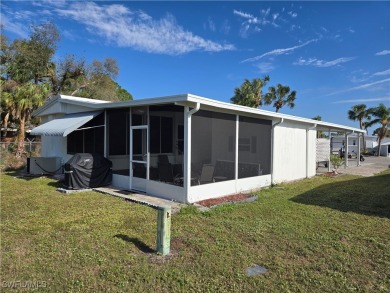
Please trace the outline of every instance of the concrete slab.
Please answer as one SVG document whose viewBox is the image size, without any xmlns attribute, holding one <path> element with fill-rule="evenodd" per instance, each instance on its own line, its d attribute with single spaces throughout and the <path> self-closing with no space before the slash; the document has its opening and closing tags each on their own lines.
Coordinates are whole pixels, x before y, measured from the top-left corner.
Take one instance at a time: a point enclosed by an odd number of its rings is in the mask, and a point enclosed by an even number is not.
<svg viewBox="0 0 390 293">
<path fill-rule="evenodd" d="M 338 170 L 340 174 L 345 174 L 358 175 L 367 177 L 372 176 L 379 173 L 384 171 L 390 168 L 390 157 L 386 157 L 366 156 L 364 162 L 361 162 L 361 166 L 356 166 L 358 161 L 354 160 L 349 160 L 348 164 L 349 166 L 345 169 L 343 165 Z M 328 168 L 321 167 L 317 168 L 317 173 L 320 174 L 328 172 Z M 331 171 L 333 168 L 331 165 Z"/>
<path fill-rule="evenodd" d="M 167 206 L 171 207 L 171 213 L 174 214 L 180 211 L 182 207 L 186 206 L 186 204 L 176 202 L 169 200 L 159 198 L 144 194 L 134 193 L 129 191 L 121 190 L 111 186 L 106 186 L 108 187 L 103 187 L 95 188 L 92 190 L 105 194 L 111 195 L 117 197 L 122 198 L 129 201 L 149 206 L 153 208 L 158 208 Z"/>
</svg>

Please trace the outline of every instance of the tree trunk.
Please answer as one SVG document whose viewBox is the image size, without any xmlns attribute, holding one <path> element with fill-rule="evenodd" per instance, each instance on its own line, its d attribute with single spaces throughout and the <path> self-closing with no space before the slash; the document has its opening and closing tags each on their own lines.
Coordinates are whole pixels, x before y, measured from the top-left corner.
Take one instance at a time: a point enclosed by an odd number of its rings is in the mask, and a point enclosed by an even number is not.
<svg viewBox="0 0 390 293">
<path fill-rule="evenodd" d="M 365 136 L 364 132 L 362 136 L 363 149 L 363 153 L 367 152 L 366 151 Z"/>
<path fill-rule="evenodd" d="M 20 125 L 19 132 L 17 138 L 17 149 L 15 155 L 18 158 L 22 157 L 22 156 L 24 153 L 24 148 L 25 130 L 25 116 L 23 115 L 21 115 L 20 120 Z"/>
<path fill-rule="evenodd" d="M 8 125 L 9 117 L 9 112 L 6 114 L 5 115 L 3 121 L 3 126 L 4 130 L 2 136 L 4 138 L 6 138 Z"/>
<path fill-rule="evenodd" d="M 386 134 L 386 124 L 382 124 L 382 126 L 378 133 L 378 151 L 377 155 L 378 157 L 380 156 L 380 152 L 381 146 L 382 141 Z"/>
</svg>

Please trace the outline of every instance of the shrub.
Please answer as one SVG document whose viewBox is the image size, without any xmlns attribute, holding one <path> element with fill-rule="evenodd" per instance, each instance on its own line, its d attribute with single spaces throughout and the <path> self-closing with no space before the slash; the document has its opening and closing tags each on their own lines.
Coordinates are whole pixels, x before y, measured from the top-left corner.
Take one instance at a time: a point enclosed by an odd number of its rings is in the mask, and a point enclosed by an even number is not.
<svg viewBox="0 0 390 293">
<path fill-rule="evenodd" d="M 343 159 L 338 155 L 334 155 L 336 154 L 332 155 L 331 154 L 330 160 L 334 168 L 336 173 L 337 173 L 338 168 L 343 164 Z"/>
</svg>

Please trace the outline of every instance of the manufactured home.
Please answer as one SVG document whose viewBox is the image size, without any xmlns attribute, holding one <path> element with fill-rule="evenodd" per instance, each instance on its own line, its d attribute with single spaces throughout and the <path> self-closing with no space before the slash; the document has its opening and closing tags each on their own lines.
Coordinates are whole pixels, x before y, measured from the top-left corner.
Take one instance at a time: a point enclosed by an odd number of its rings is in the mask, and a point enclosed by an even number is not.
<svg viewBox="0 0 390 293">
<path fill-rule="evenodd" d="M 180 202 L 191 203 L 206 199 L 254 190 L 273 184 L 315 176 L 316 172 L 316 131 L 324 131 L 362 134 L 362 130 L 341 125 L 236 105 L 188 94 L 121 102 L 109 102 L 61 95 L 53 97 L 33 114 L 40 117 L 43 124 L 32 130 L 32 135 L 41 135 L 42 147 L 41 157 L 55 157 L 63 164 L 76 153 L 99 153 L 112 161 L 113 177 L 112 185 L 123 190 L 133 190 L 155 196 Z"/>
</svg>

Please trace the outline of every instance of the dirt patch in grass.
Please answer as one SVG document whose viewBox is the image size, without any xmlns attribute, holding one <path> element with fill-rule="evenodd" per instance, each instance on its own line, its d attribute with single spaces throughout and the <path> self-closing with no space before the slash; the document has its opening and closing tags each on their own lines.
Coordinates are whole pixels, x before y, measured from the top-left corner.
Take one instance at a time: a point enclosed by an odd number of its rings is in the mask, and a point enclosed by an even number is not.
<svg viewBox="0 0 390 293">
<path fill-rule="evenodd" d="M 197 202 L 197 204 L 207 207 L 217 206 L 218 205 L 226 203 L 233 203 L 243 201 L 247 199 L 255 197 L 251 194 L 247 194 L 239 193 L 240 194 L 235 194 L 223 197 L 216 198 L 212 199 L 209 199 Z"/>
<path fill-rule="evenodd" d="M 330 171 L 332 172 L 327 172 L 323 174 L 323 176 L 328 177 L 338 177 L 343 175 L 339 173 L 334 172 L 336 171 Z"/>
</svg>

